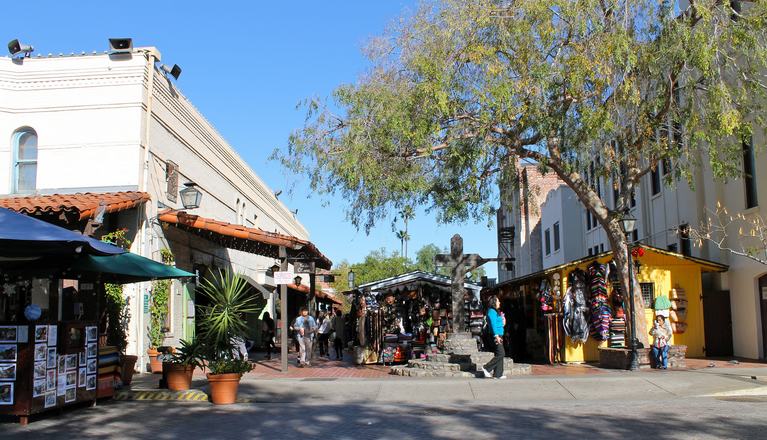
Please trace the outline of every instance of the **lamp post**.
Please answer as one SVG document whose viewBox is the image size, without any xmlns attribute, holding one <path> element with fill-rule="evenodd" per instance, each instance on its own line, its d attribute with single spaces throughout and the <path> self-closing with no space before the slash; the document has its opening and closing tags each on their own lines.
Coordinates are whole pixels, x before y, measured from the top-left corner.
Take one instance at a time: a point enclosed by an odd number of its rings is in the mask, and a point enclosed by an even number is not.
<svg viewBox="0 0 767 440">
<path fill-rule="evenodd" d="M 199 207 L 202 196 L 202 192 L 197 188 L 195 183 L 191 182 L 183 184 L 187 187 L 179 192 L 181 197 L 182 204 L 185 209 L 194 209 Z"/>
<path fill-rule="evenodd" d="M 639 369 L 637 348 L 636 343 L 635 310 L 633 279 L 633 271 L 630 245 L 627 238 L 628 288 L 630 307 L 630 339 L 629 343 L 630 355 L 630 364 L 629 369 L 635 371 Z M 621 223 L 624 234 L 628 239 L 629 234 L 635 229 L 636 219 L 632 217 L 628 209 L 625 209 Z"/>
<path fill-rule="evenodd" d="M 294 283 L 296 286 L 300 286 L 302 281 L 302 277 L 300 276 L 295 276 L 294 279 Z"/>
<path fill-rule="evenodd" d="M 348 281 L 348 286 L 350 290 L 354 289 L 355 279 L 355 275 L 353 271 L 353 270 L 350 269 L 348 273 L 347 279 Z"/>
</svg>

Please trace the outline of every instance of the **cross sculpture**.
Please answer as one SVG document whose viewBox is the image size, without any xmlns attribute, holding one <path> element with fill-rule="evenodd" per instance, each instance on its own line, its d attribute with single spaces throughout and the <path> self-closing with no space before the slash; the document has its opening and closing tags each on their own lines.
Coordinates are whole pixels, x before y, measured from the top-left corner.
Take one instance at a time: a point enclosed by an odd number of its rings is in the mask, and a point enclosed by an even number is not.
<svg viewBox="0 0 767 440">
<path fill-rule="evenodd" d="M 495 261 L 512 262 L 514 258 L 503 257 L 499 258 L 484 258 L 477 254 L 463 254 L 463 239 L 459 234 L 455 234 L 451 239 L 450 254 L 439 254 L 434 257 L 436 262 L 450 267 L 452 279 L 451 287 L 452 301 L 452 333 L 468 331 L 467 324 L 466 313 L 464 303 L 464 285 L 466 273 L 475 269 L 488 262 Z"/>
</svg>

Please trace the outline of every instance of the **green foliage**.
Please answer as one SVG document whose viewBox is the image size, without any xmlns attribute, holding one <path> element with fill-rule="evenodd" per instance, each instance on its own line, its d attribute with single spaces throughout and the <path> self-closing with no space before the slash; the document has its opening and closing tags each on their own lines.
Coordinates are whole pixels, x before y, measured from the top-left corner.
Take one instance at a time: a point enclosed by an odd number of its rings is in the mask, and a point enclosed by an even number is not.
<svg viewBox="0 0 767 440">
<path fill-rule="evenodd" d="M 202 280 L 201 293 L 210 300 L 209 305 L 200 308 L 200 316 L 201 330 L 198 337 L 206 347 L 204 357 L 208 362 L 208 366 L 214 374 L 241 372 L 245 364 L 237 361 L 244 361 L 238 357 L 235 343 L 236 339 L 244 339 L 248 334 L 249 330 L 245 316 L 246 313 L 255 313 L 260 310 L 247 282 L 244 278 L 228 270 L 213 273 L 210 279 L 206 277 Z M 229 367 L 238 371 L 226 371 Z"/>
<path fill-rule="evenodd" d="M 204 364 L 203 363 L 205 348 L 201 340 L 197 339 L 191 342 L 182 339 L 180 342 L 180 347 L 175 349 L 171 357 L 170 362 L 179 365 L 190 365 L 199 368 L 203 368 Z"/>
<path fill-rule="evenodd" d="M 123 353 L 127 346 L 127 331 L 130 320 L 130 313 L 127 300 L 123 294 L 123 286 L 119 284 L 110 284 L 108 283 L 104 285 L 105 289 L 105 308 L 107 319 L 107 344 L 116 347 L 119 353 Z M 101 238 L 102 241 L 108 242 L 127 250 L 130 248 L 131 242 L 127 235 L 127 229 L 118 229 L 118 230 L 105 234 Z"/>
<path fill-rule="evenodd" d="M 253 365 L 250 361 L 242 359 L 220 359 L 212 361 L 207 364 L 207 368 L 209 369 L 211 374 L 243 374 L 253 370 Z"/>
<path fill-rule="evenodd" d="M 165 337 L 167 316 L 170 297 L 171 280 L 157 280 L 152 283 L 152 287 L 149 312 L 150 316 L 148 331 L 148 336 L 151 348 L 157 348 L 161 346 Z"/>
</svg>

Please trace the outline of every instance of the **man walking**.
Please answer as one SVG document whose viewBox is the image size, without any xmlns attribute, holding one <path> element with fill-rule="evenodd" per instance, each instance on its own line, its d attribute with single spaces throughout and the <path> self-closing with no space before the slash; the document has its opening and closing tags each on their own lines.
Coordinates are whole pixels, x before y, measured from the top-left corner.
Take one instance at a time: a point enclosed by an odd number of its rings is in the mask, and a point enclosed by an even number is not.
<svg viewBox="0 0 767 440">
<path fill-rule="evenodd" d="M 312 358 L 313 339 L 317 329 L 317 325 L 315 319 L 309 315 L 308 310 L 305 306 L 300 309 L 300 314 L 295 323 L 295 327 L 298 332 L 299 350 L 299 367 L 310 366 L 311 356 Z"/>
</svg>

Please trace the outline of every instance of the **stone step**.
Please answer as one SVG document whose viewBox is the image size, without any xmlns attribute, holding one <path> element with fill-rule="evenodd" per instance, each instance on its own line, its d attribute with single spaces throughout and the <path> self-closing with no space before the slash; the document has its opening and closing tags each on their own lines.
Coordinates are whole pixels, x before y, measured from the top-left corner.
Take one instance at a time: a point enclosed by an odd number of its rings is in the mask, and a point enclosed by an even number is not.
<svg viewBox="0 0 767 440">
<path fill-rule="evenodd" d="M 443 362 L 437 362 L 425 360 L 409 360 L 408 363 L 408 367 L 412 368 L 425 370 L 459 372 L 463 370 L 462 364 Z"/>
<path fill-rule="evenodd" d="M 458 378 L 479 378 L 483 377 L 479 373 L 475 373 L 464 371 L 453 371 L 431 370 L 417 368 L 413 368 L 403 365 L 391 367 L 390 374 L 401 376 L 414 377 L 435 377 Z M 519 376 L 531 374 L 531 366 L 528 364 L 515 364 L 513 368 L 505 369 L 504 374 L 508 376 Z"/>
</svg>

